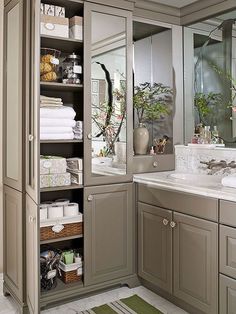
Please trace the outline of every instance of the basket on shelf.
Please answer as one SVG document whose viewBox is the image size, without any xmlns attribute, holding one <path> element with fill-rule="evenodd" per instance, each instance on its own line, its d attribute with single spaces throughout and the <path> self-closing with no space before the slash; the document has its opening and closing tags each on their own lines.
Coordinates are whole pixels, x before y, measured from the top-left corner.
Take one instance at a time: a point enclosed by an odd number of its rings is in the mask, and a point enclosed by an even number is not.
<svg viewBox="0 0 236 314">
<path fill-rule="evenodd" d="M 82 279 L 82 263 L 75 263 L 67 265 L 60 261 L 59 266 L 59 267 L 61 271 L 61 275 L 60 279 L 66 284 L 81 281 Z"/>
<path fill-rule="evenodd" d="M 58 232 L 53 231 L 54 227 L 55 226 L 51 226 L 41 227 L 40 230 L 40 241 L 50 240 L 67 237 L 81 235 L 83 234 L 83 222 L 74 222 L 76 223 L 71 223 L 60 225 L 64 228 L 60 231 Z"/>
</svg>

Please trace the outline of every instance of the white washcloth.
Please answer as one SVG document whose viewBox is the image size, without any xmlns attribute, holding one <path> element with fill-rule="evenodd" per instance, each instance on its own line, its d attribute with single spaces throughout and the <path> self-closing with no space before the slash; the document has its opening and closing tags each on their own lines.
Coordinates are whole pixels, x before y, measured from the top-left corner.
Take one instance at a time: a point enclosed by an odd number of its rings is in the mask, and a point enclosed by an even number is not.
<svg viewBox="0 0 236 314">
<path fill-rule="evenodd" d="M 62 98 L 47 97 L 47 96 L 40 95 L 40 101 L 44 101 L 55 102 L 62 102 Z"/>
<path fill-rule="evenodd" d="M 222 179 L 221 183 L 222 183 L 223 186 L 228 187 L 236 188 L 236 174 L 232 175 L 230 175 L 223 178 Z"/>
<path fill-rule="evenodd" d="M 76 114 L 76 113 L 73 108 L 65 106 L 61 106 L 63 107 L 51 108 L 40 108 L 40 118 L 44 118 L 59 119 L 57 118 L 66 119 L 74 119 Z"/>
<path fill-rule="evenodd" d="M 45 118 L 41 118 L 40 121 L 40 125 L 41 127 L 48 126 L 60 126 L 65 127 L 63 126 L 71 127 L 75 127 L 76 123 L 76 121 L 72 119 L 55 119 Z"/>
<path fill-rule="evenodd" d="M 43 134 L 57 134 L 72 133 L 73 131 L 72 127 L 64 127 L 58 126 L 56 127 L 46 126 L 44 127 L 40 127 L 40 133 Z"/>
<path fill-rule="evenodd" d="M 72 133 L 64 133 L 60 134 L 40 134 L 40 139 L 43 140 L 67 140 L 74 139 L 74 134 Z"/>
</svg>

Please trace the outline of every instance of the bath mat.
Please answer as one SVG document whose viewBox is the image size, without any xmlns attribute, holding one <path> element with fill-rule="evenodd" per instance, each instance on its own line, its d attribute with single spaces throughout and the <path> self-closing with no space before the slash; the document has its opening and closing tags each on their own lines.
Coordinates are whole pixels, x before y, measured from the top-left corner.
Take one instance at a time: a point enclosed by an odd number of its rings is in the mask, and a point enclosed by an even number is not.
<svg viewBox="0 0 236 314">
<path fill-rule="evenodd" d="M 163 314 L 163 313 L 137 295 L 133 295 L 133 296 L 116 301 L 105 304 L 101 306 L 95 307 L 89 310 L 86 310 L 79 313 L 80 314 Z"/>
</svg>

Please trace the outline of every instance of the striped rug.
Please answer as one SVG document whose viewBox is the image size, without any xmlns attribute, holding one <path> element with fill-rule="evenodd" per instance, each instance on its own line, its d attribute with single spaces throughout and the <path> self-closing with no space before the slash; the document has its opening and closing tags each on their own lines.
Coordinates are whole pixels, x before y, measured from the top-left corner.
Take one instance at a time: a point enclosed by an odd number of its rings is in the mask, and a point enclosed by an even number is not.
<svg viewBox="0 0 236 314">
<path fill-rule="evenodd" d="M 109 303 L 105 304 L 101 306 L 95 307 L 89 310 L 86 310 L 79 313 L 80 314 L 163 314 L 163 313 L 145 301 L 137 295 L 133 295 L 133 296 L 123 299 Z"/>
</svg>

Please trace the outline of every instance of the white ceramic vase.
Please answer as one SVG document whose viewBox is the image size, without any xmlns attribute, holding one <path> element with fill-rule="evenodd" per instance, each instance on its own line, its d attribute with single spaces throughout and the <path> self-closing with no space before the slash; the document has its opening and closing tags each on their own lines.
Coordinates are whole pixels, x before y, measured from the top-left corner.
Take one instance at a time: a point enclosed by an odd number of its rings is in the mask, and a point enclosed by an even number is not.
<svg viewBox="0 0 236 314">
<path fill-rule="evenodd" d="M 147 153 L 149 141 L 149 132 L 145 125 L 141 123 L 140 122 L 138 127 L 134 129 L 133 137 L 134 151 L 135 155 L 146 155 Z"/>
</svg>

